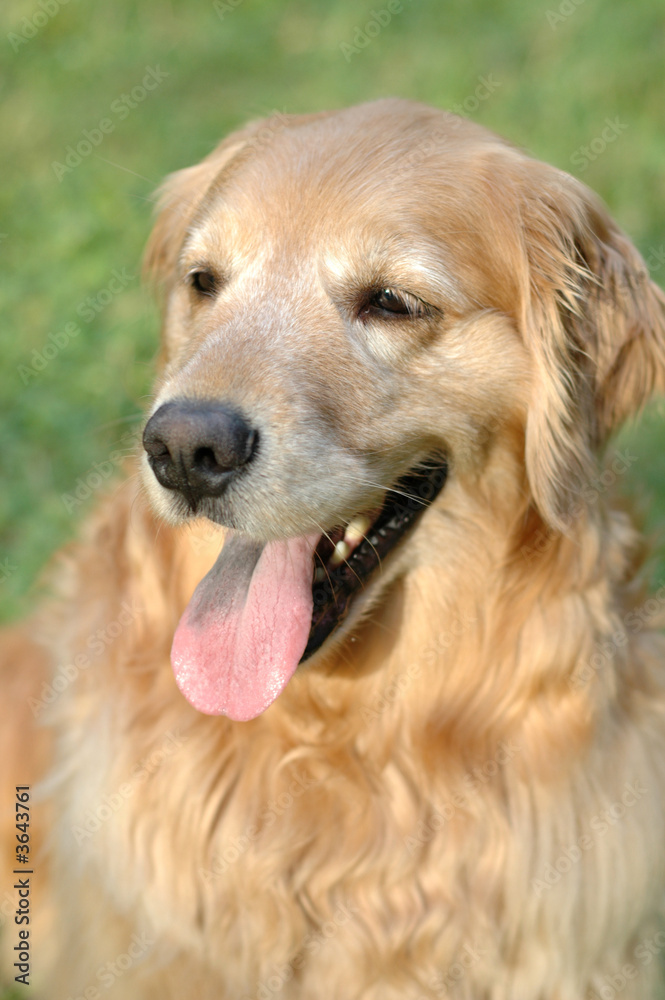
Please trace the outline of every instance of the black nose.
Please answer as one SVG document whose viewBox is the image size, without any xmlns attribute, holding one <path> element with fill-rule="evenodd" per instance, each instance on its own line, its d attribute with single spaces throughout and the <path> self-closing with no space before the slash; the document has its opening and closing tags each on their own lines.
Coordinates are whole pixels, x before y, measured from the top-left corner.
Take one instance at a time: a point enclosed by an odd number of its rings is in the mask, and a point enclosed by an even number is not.
<svg viewBox="0 0 665 1000">
<path fill-rule="evenodd" d="M 202 498 L 220 496 L 236 470 L 249 462 L 256 450 L 258 434 L 238 412 L 215 402 L 195 401 L 174 401 L 162 405 L 147 422 L 143 436 L 143 443 L 152 469 L 159 483 L 165 488 L 181 492 L 194 508 Z"/>
</svg>

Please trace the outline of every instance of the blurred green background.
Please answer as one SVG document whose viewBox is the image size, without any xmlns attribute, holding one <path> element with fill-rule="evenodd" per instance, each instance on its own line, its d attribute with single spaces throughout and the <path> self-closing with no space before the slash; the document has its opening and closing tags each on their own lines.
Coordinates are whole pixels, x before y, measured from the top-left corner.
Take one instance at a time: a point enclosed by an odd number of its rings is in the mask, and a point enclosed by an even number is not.
<svg viewBox="0 0 665 1000">
<path fill-rule="evenodd" d="M 190 3 L 114 0 L 113 4 L 86 4 L 79 0 L 6 0 L 0 9 L 2 211 L 0 215 L 2 401 L 0 523 L 0 602 L 4 619 L 18 615 L 27 607 L 29 587 L 53 549 L 74 533 L 81 516 L 94 505 L 95 464 L 123 446 L 147 399 L 159 321 L 149 293 L 140 283 L 140 257 L 150 228 L 153 191 L 165 173 L 199 160 L 229 129 L 272 110 L 300 112 L 348 104 L 385 95 L 402 95 L 466 112 L 546 160 L 577 173 L 600 193 L 650 262 L 655 280 L 665 279 L 665 10 L 659 0 L 544 0 L 537 2 L 407 0 L 365 47 L 364 26 L 386 3 L 248 0 Z M 631 488 L 653 495 L 652 524 L 665 509 L 665 461 L 660 446 L 662 423 L 654 418 L 632 433 Z M 600 136 L 608 118 L 627 126 L 591 163 L 578 150 Z M 82 161 L 65 172 L 67 149 L 84 141 Z M 480 102 L 473 97 L 481 78 L 492 82 L 492 94 Z M 150 68 L 154 90 L 137 91 Z M 98 128 L 103 118 L 113 126 L 106 134 Z"/>
<path fill-rule="evenodd" d="M 26 609 L 32 583 L 53 549 L 73 535 L 82 515 L 94 505 L 95 463 L 128 446 L 126 435 L 136 426 L 149 391 L 158 324 L 156 311 L 139 278 L 141 252 L 151 225 L 152 193 L 165 173 L 201 159 L 225 133 L 247 119 L 274 111 L 299 112 L 341 106 L 385 95 L 402 95 L 445 107 L 458 107 L 540 157 L 575 173 L 599 192 L 646 257 L 655 280 L 665 283 L 665 8 L 660 0 L 541 0 L 535 2 L 403 0 L 401 10 L 362 48 L 364 27 L 386 2 L 233 0 L 229 3 L 120 0 L 97 5 L 77 0 L 5 0 L 0 9 L 0 137 L 1 406 L 0 605 L 5 619 Z M 665 513 L 665 463 L 662 419 L 654 412 L 625 437 L 637 459 L 630 468 L 630 489 L 650 504 L 649 525 L 656 528 Z M 628 126 L 591 161 L 578 151 L 600 136 L 608 118 Z M 85 138 L 86 130 L 99 141 L 67 172 L 52 166 Z M 493 82 L 493 93 L 481 102 L 473 97 L 482 77 Z M 154 90 L 136 92 L 150 68 Z M 97 135 L 101 119 L 109 119 L 113 129 Z M 665 580 L 665 565 L 655 567 L 658 581 Z"/>
</svg>

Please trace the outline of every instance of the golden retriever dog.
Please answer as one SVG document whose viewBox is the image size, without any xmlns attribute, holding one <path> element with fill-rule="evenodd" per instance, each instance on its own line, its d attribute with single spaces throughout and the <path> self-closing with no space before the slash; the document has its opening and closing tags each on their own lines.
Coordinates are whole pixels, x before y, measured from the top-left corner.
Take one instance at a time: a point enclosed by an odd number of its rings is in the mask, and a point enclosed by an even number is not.
<svg viewBox="0 0 665 1000">
<path fill-rule="evenodd" d="M 51 572 L 55 593 L 29 623 L 4 636 L 2 751 L 5 837 L 3 904 L 6 974 L 46 1000 L 429 1000 L 598 1000 L 657 996 L 665 851 L 665 644 L 656 627 L 665 591 L 650 596 L 639 576 L 644 546 L 614 488 L 638 457 L 609 443 L 614 430 L 665 385 L 665 300 L 635 249 L 587 187 L 469 121 L 405 100 L 384 100 L 340 111 L 256 122 L 228 137 L 204 161 L 167 179 L 146 263 L 163 289 L 165 315 L 160 370 L 134 474 L 112 491 Z M 16 829 L 16 816 L 29 812 L 29 843 Z"/>
</svg>

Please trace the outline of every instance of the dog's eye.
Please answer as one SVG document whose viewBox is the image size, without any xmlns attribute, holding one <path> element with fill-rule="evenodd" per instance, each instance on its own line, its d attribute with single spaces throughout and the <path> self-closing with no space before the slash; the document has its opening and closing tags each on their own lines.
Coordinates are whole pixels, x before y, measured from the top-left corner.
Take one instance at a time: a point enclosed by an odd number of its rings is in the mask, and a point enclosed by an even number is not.
<svg viewBox="0 0 665 1000">
<path fill-rule="evenodd" d="M 211 271 L 204 269 L 199 269 L 191 272 L 188 277 L 191 285 L 198 294 L 211 297 L 215 295 L 219 286 L 219 282 L 217 278 Z"/>
<path fill-rule="evenodd" d="M 360 317 L 364 318 L 374 315 L 392 316 L 419 317 L 426 314 L 426 306 L 415 296 L 406 292 L 388 287 L 371 290 L 365 298 L 360 311 Z"/>
</svg>

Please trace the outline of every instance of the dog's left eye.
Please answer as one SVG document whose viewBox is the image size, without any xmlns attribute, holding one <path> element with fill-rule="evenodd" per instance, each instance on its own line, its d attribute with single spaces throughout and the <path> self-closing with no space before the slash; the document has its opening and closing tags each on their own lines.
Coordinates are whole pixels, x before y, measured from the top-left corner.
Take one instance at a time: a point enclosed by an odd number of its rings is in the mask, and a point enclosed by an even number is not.
<svg viewBox="0 0 665 1000">
<path fill-rule="evenodd" d="M 368 291 L 360 310 L 360 317 L 364 318 L 372 315 L 418 317 L 425 315 L 427 310 L 424 303 L 415 296 L 407 292 L 388 287 Z"/>
<path fill-rule="evenodd" d="M 199 294 L 212 297 L 216 294 L 219 284 L 217 277 L 210 271 L 205 269 L 191 271 L 188 277 L 191 285 Z"/>
</svg>

